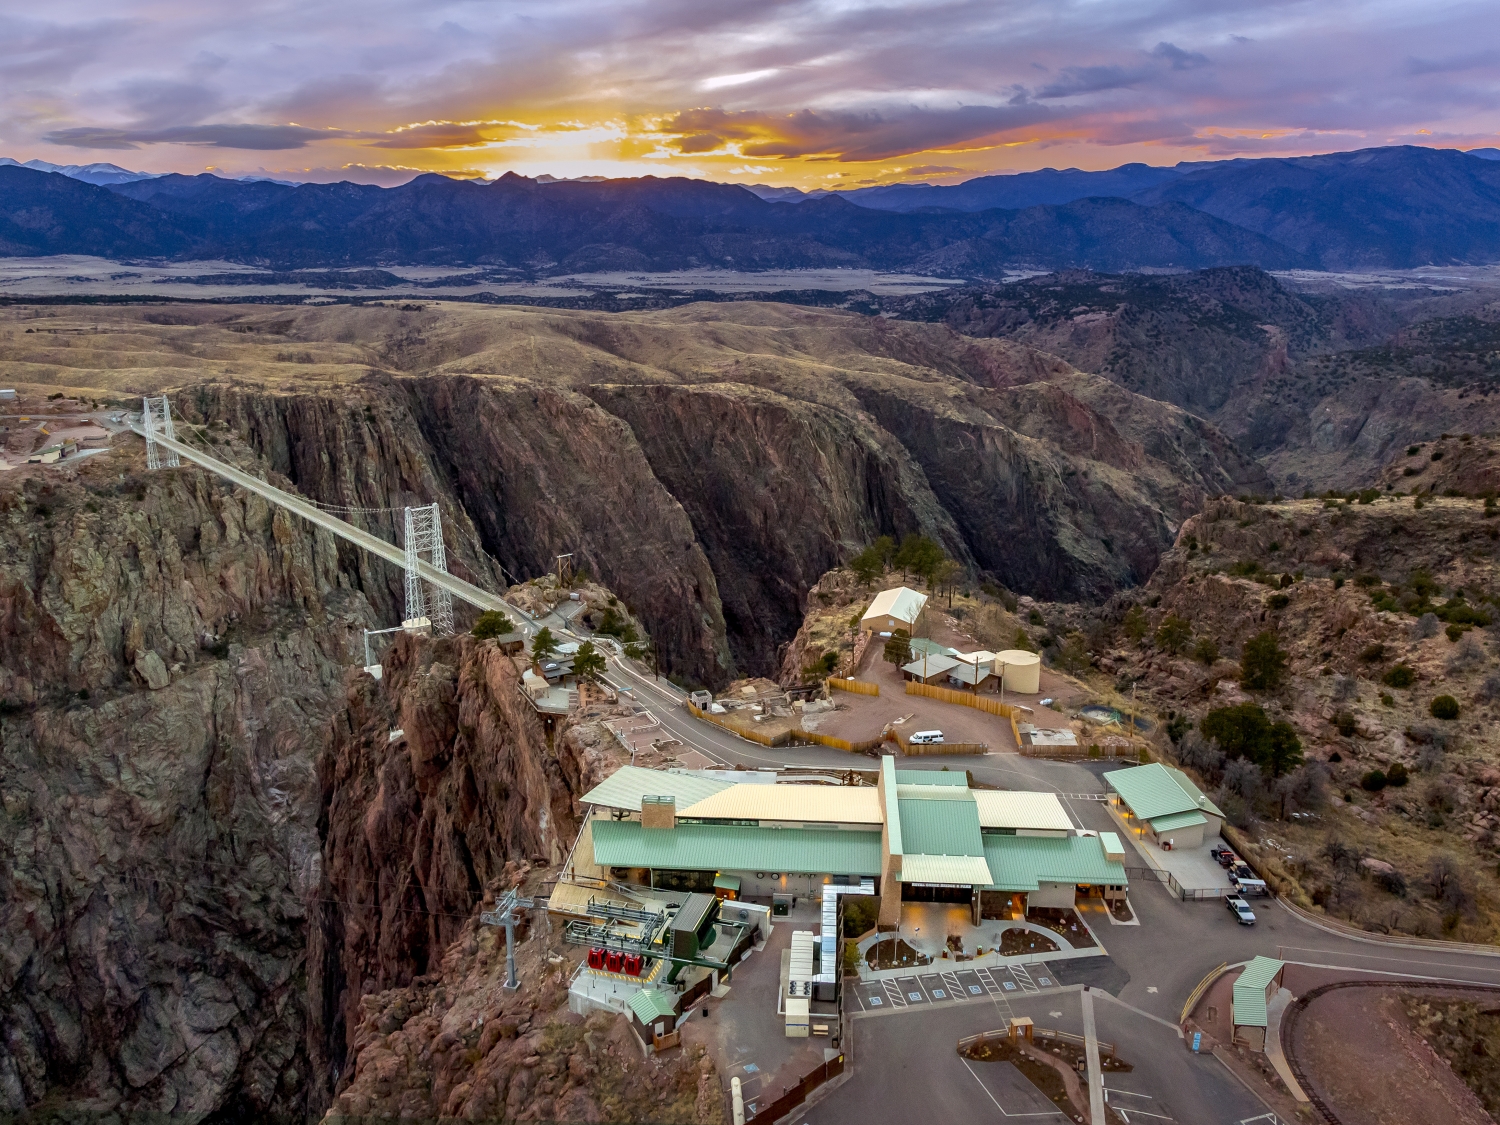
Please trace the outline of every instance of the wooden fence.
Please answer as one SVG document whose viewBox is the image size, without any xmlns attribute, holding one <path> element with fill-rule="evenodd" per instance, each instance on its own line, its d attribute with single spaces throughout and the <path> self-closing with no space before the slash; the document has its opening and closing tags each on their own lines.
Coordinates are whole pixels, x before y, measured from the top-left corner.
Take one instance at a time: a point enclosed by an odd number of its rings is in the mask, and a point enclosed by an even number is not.
<svg viewBox="0 0 1500 1125">
<path fill-rule="evenodd" d="M 715 715 L 689 702 L 685 706 L 698 718 L 727 730 L 747 740 L 766 747 L 779 747 L 787 745 L 792 739 L 791 732 L 785 732 L 772 736 L 732 723 L 722 716 Z"/>
<path fill-rule="evenodd" d="M 953 755 L 982 755 L 988 753 L 988 745 L 981 743 L 911 743 L 908 737 L 893 729 L 889 733 L 889 737 L 897 743 L 904 755 L 909 756 Z"/>
<path fill-rule="evenodd" d="M 804 1102 L 819 1086 L 844 1072 L 844 1054 L 840 1055 L 816 1067 L 795 1084 L 785 1089 L 782 1094 L 773 1101 L 763 1103 L 764 1091 L 746 1106 L 745 1121 L 748 1125 L 755 1122 L 771 1123 L 785 1116 Z"/>
<path fill-rule="evenodd" d="M 776 735 L 768 735 L 729 721 L 725 717 L 712 714 L 689 702 L 686 706 L 690 712 L 698 718 L 727 730 L 747 740 L 766 747 L 779 747 L 802 745 L 821 745 L 853 753 L 867 753 L 882 746 L 884 737 L 868 740 L 852 741 L 816 732 L 800 731 L 784 731 Z"/>
<path fill-rule="evenodd" d="M 879 685 L 845 678 L 828 677 L 825 682 L 829 689 L 870 696 L 878 696 L 880 692 Z"/>
<path fill-rule="evenodd" d="M 949 703 L 966 706 L 1007 718 L 1010 724 L 1017 749 L 1023 749 L 1016 718 L 1020 712 L 1019 708 L 996 699 L 969 692 L 959 691 L 910 680 L 905 683 L 906 694 L 926 697 Z"/>
</svg>

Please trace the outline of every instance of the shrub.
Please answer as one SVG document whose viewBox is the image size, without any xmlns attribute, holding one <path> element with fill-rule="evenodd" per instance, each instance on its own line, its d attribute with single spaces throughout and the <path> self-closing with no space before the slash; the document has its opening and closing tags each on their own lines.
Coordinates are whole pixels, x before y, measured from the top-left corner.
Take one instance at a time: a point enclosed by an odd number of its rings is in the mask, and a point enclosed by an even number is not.
<svg viewBox="0 0 1500 1125">
<path fill-rule="evenodd" d="M 1407 456 L 1415 456 L 1420 450 L 1420 445 L 1414 445 L 1407 448 Z"/>
<path fill-rule="evenodd" d="M 1415 681 L 1415 674 L 1411 668 L 1404 664 L 1396 664 L 1382 676 L 1382 682 L 1391 688 L 1409 688 Z"/>
<path fill-rule="evenodd" d="M 1460 714 L 1460 707 L 1457 701 L 1452 695 L 1438 695 L 1431 701 L 1429 710 L 1433 717 L 1445 721 L 1452 721 L 1458 719 Z"/>
<path fill-rule="evenodd" d="M 1029 623 L 1033 625 L 1040 625 L 1045 623 L 1042 615 L 1037 609 L 1032 609 L 1028 616 Z"/>
<path fill-rule="evenodd" d="M 1384 871 L 1376 873 L 1373 880 L 1380 888 L 1397 897 L 1405 897 L 1408 888 L 1406 878 L 1398 871 L 1393 870 L 1388 872 Z"/>
<path fill-rule="evenodd" d="M 514 624 L 508 616 L 501 612 L 492 610 L 481 613 L 476 620 L 471 631 L 473 636 L 481 640 L 494 638 L 514 631 Z"/>
<path fill-rule="evenodd" d="M 1360 492 L 1358 496 L 1358 503 L 1362 505 L 1367 505 L 1372 503 L 1379 495 L 1379 490 L 1374 488 L 1369 488 Z"/>
<path fill-rule="evenodd" d="M 1340 735 L 1350 738 L 1355 733 L 1356 727 L 1355 715 L 1347 711 L 1340 711 L 1334 717 L 1333 722 Z"/>
<path fill-rule="evenodd" d="M 1360 784 L 1362 788 L 1369 792 L 1378 792 L 1384 789 L 1388 783 L 1387 775 L 1379 769 L 1373 769 L 1362 776 Z"/>
<path fill-rule="evenodd" d="M 1285 676 L 1287 654 L 1278 647 L 1276 633 L 1268 630 L 1256 635 L 1246 642 L 1241 659 L 1242 676 L 1241 683 L 1248 690 L 1271 691 L 1281 686 Z"/>
<path fill-rule="evenodd" d="M 1124 616 L 1123 625 L 1126 636 L 1134 643 L 1139 643 L 1144 637 L 1148 629 L 1148 622 L 1144 610 L 1139 606 L 1133 606 Z"/>
<path fill-rule="evenodd" d="M 910 662 L 913 658 L 908 630 L 896 629 L 885 643 L 883 655 L 885 662 L 900 666 Z"/>
<path fill-rule="evenodd" d="M 1387 707 L 1391 707 L 1394 706 L 1395 701 L 1393 696 L 1388 693 L 1382 692 L 1379 697 L 1382 704 Z"/>
<path fill-rule="evenodd" d="M 1433 613 L 1428 612 L 1421 615 L 1413 627 L 1413 633 L 1416 639 L 1426 639 L 1437 635 L 1440 627 L 1437 616 Z"/>
<path fill-rule="evenodd" d="M 1189 622 L 1173 614 L 1168 614 L 1162 621 L 1155 634 L 1155 642 L 1157 647 L 1175 656 L 1181 653 L 1191 639 L 1192 630 Z"/>
<path fill-rule="evenodd" d="M 1088 749 L 1088 755 L 1090 759 L 1098 759 L 1102 757 L 1102 752 L 1101 747 L 1097 744 L 1091 744 Z"/>
<path fill-rule="evenodd" d="M 1385 646 L 1379 642 L 1375 642 L 1363 648 L 1359 654 L 1359 658 L 1362 662 L 1371 663 L 1378 662 L 1384 658 L 1385 654 Z"/>
<path fill-rule="evenodd" d="M 1266 604 L 1269 609 L 1273 611 L 1279 611 L 1286 608 L 1290 602 L 1290 597 L 1283 593 L 1277 593 L 1271 595 L 1267 600 Z"/>
<path fill-rule="evenodd" d="M 1476 698 L 1485 702 L 1493 702 L 1500 698 L 1500 673 L 1491 673 L 1484 680 L 1476 691 Z"/>
<path fill-rule="evenodd" d="M 1387 784 L 1393 787 L 1403 787 L 1409 783 L 1409 772 L 1406 766 L 1398 761 L 1390 765 L 1386 772 Z"/>
<path fill-rule="evenodd" d="M 1193 652 L 1194 658 L 1206 666 L 1210 666 L 1219 659 L 1219 647 L 1216 641 L 1210 637 L 1201 637 L 1195 646 Z"/>
</svg>

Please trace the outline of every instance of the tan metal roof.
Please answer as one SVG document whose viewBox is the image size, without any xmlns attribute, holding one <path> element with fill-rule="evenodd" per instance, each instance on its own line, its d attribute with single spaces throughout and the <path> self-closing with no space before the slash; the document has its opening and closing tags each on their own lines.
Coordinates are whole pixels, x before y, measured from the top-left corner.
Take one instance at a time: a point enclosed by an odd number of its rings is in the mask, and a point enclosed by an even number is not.
<svg viewBox="0 0 1500 1125">
<path fill-rule="evenodd" d="M 879 825 L 882 819 L 877 788 L 870 786 L 837 786 L 778 784 L 773 785 L 735 784 L 730 788 L 678 809 L 678 817 L 713 819 L 779 821 Z"/>
<path fill-rule="evenodd" d="M 904 883 L 935 883 L 976 886 L 990 886 L 991 873 L 984 857 L 908 854 L 903 857 L 899 879 Z"/>
<path fill-rule="evenodd" d="M 927 600 L 927 596 L 917 591 L 903 586 L 886 590 L 877 594 L 869 609 L 862 615 L 862 621 L 885 617 L 908 623 L 915 622 Z"/>
<path fill-rule="evenodd" d="M 973 795 L 978 807 L 981 828 L 1005 828 L 1035 830 L 1072 830 L 1074 825 L 1058 797 L 1050 793 L 983 790 L 974 790 Z"/>
</svg>

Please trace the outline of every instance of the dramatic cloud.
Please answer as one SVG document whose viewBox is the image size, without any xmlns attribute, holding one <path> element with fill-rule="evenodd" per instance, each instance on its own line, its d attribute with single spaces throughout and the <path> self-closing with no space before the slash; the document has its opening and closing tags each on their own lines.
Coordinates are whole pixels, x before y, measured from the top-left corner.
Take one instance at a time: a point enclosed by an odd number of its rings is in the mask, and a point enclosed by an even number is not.
<svg viewBox="0 0 1500 1125">
<path fill-rule="evenodd" d="M 349 131 L 333 129 L 317 129 L 293 125 L 226 124 L 206 124 L 150 130 L 123 130 L 87 126 L 58 130 L 44 135 L 42 139 L 47 143 L 86 149 L 116 150 L 135 149 L 147 144 L 179 144 L 205 147 L 267 151 L 303 149 L 313 142 L 347 138 Z"/>
<path fill-rule="evenodd" d="M 1109 167 L 1132 159 L 1161 163 L 1235 155 L 1295 154 L 1400 142 L 1482 147 L 1500 143 L 1500 22 L 1483 0 L 1395 0 L 1354 10 L 1313 0 L 1120 0 L 1112 4 L 1071 0 L 775 0 L 509 0 L 504 4 L 395 0 L 241 0 L 233 6 L 186 0 L 68 0 L 24 18 L 0 14 L 0 155 L 74 163 L 144 147 L 154 170 L 200 171 L 208 148 L 226 173 L 387 182 L 423 171 L 587 175 L 687 175 L 814 187 L 920 178 L 951 181 L 982 173 L 1044 166 Z"/>
</svg>

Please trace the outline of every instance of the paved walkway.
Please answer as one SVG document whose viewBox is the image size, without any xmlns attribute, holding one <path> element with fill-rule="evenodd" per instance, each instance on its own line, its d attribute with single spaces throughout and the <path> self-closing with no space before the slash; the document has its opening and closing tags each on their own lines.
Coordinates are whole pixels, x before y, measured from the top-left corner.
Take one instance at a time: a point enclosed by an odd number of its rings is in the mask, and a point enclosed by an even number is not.
<svg viewBox="0 0 1500 1125">
<path fill-rule="evenodd" d="M 969 920 L 968 906 L 907 903 L 903 911 L 902 923 L 896 935 L 916 951 L 933 959 L 928 965 L 878 969 L 870 968 L 863 956 L 877 940 L 890 940 L 891 934 L 870 934 L 860 940 L 858 972 L 862 980 L 877 980 L 909 976 L 915 971 L 997 968 L 1056 960 L 1106 956 L 1107 952 L 1094 931 L 1080 913 L 1079 919 L 1097 944 L 1074 947 L 1058 931 L 1024 920 L 985 919 L 976 927 Z M 1001 943 L 1001 934 L 1008 929 L 1024 930 L 1048 938 L 1059 947 L 1054 951 L 1003 955 L 995 951 Z M 951 955 L 943 957 L 949 932 L 958 936 L 968 959 L 958 961 Z M 991 951 L 981 955 L 973 955 L 980 947 Z"/>
<path fill-rule="evenodd" d="M 1131 841 L 1148 866 L 1155 870 L 1172 875 L 1182 887 L 1189 889 L 1233 889 L 1228 874 L 1211 855 L 1212 844 L 1218 842 L 1217 838 L 1203 844 L 1199 848 L 1165 851 L 1145 837 L 1137 835 L 1111 802 L 1104 802 L 1104 806 L 1116 824 L 1119 832 Z"/>
<path fill-rule="evenodd" d="M 1286 1010 L 1296 999 L 1286 987 L 1281 987 L 1267 1003 L 1268 1021 L 1266 1036 L 1266 1054 L 1276 1072 L 1298 1103 L 1308 1103 L 1309 1099 L 1294 1076 L 1284 1054 L 1281 1039 L 1281 1022 Z"/>
</svg>

